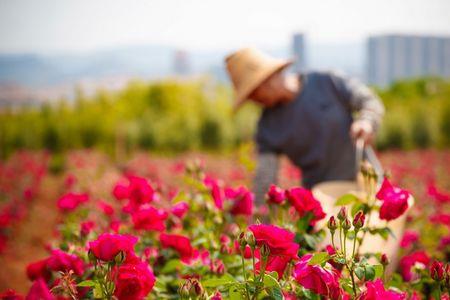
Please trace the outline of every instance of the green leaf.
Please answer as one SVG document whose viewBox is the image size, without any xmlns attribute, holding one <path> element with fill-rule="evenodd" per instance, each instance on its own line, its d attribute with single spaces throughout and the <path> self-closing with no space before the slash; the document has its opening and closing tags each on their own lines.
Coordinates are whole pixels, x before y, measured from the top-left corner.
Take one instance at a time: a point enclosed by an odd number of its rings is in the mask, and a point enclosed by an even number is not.
<svg viewBox="0 0 450 300">
<path fill-rule="evenodd" d="M 279 283 L 276 278 L 275 278 L 269 274 L 265 274 L 264 279 L 264 286 L 269 288 L 273 287 L 277 287 L 281 288 L 280 284 Z"/>
<path fill-rule="evenodd" d="M 355 268 L 355 273 L 357 277 L 361 280 L 363 280 L 365 275 L 365 269 L 363 267 L 357 266 L 359 267 Z"/>
<path fill-rule="evenodd" d="M 170 273 L 174 271 L 183 266 L 180 260 L 178 259 L 172 259 L 168 261 L 161 270 L 161 273 Z"/>
<path fill-rule="evenodd" d="M 327 252 L 317 252 L 319 253 L 314 253 L 309 262 L 308 261 L 308 265 L 320 265 L 323 263 L 324 263 L 330 259 L 330 257 Z"/>
<path fill-rule="evenodd" d="M 336 206 L 343 206 L 348 205 L 354 202 L 357 202 L 358 200 L 358 199 L 355 195 L 351 194 L 345 194 L 336 200 L 335 205 Z"/>
<path fill-rule="evenodd" d="M 279 287 L 274 287 L 269 290 L 269 294 L 273 299 L 278 300 L 282 300 L 284 299 L 281 288 Z"/>
<path fill-rule="evenodd" d="M 373 267 L 375 271 L 375 278 L 381 278 L 383 275 L 383 266 L 379 264 L 377 265 L 373 265 Z"/>
<path fill-rule="evenodd" d="M 345 264 L 346 262 L 345 258 L 341 257 L 334 257 L 334 261 L 340 264 Z"/>
<path fill-rule="evenodd" d="M 97 282 L 90 280 L 87 280 L 83 281 L 77 284 L 77 286 L 84 287 L 92 287 L 96 285 L 97 283 Z"/>
<path fill-rule="evenodd" d="M 244 298 L 242 293 L 241 292 L 240 288 L 238 284 L 234 284 L 230 286 L 229 291 L 229 299 L 232 300 L 243 300 Z"/>
<path fill-rule="evenodd" d="M 365 279 L 371 281 L 369 280 L 373 280 L 375 277 L 375 270 L 372 265 L 366 265 L 365 268 Z"/>
<path fill-rule="evenodd" d="M 222 277 L 218 278 L 212 278 L 202 281 L 202 285 L 205 287 L 216 287 L 224 285 L 231 284 L 236 282 L 236 280 L 232 275 L 228 274 L 224 274 Z"/>
</svg>

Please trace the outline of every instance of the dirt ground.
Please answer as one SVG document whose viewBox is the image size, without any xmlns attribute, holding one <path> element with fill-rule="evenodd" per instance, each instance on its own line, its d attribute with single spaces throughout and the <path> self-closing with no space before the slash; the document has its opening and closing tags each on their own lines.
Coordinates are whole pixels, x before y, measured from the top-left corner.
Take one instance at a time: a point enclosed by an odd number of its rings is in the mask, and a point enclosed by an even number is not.
<svg viewBox="0 0 450 300">
<path fill-rule="evenodd" d="M 26 293 L 32 283 L 27 279 L 25 270 L 28 263 L 47 256 L 48 254 L 45 248 L 46 243 L 51 240 L 58 216 L 56 210 L 57 191 L 53 187 L 55 186 L 57 179 L 51 176 L 47 176 L 44 180 L 41 190 L 32 203 L 28 214 L 13 230 L 11 236 L 17 238 L 11 238 L 8 242 L 5 252 L 0 257 L 0 291 L 4 291 L 8 288 L 14 289 L 20 293 Z"/>
</svg>

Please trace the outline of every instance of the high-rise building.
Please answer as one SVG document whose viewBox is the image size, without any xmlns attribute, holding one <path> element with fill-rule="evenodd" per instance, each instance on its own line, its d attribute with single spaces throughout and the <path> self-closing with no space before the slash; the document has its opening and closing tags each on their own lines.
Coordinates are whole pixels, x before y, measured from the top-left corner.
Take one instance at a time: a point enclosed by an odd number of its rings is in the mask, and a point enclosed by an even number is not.
<svg viewBox="0 0 450 300">
<path fill-rule="evenodd" d="M 407 35 L 383 35 L 370 37 L 367 42 L 367 81 L 371 84 L 385 86 L 397 80 L 425 76 L 438 76 L 446 78 L 450 78 L 450 37 Z"/>
<path fill-rule="evenodd" d="M 297 73 L 303 71 L 305 71 L 306 67 L 305 44 L 305 39 L 304 34 L 298 33 L 297 33 L 293 35 L 293 47 L 292 49 L 295 62 L 293 66 L 293 71 Z"/>
</svg>

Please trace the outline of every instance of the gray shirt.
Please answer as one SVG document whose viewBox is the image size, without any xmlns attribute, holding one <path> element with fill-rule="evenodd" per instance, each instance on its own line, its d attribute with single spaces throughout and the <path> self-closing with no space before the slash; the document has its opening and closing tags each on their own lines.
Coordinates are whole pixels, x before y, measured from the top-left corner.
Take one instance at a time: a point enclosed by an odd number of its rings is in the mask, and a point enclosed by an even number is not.
<svg viewBox="0 0 450 300">
<path fill-rule="evenodd" d="M 278 159 L 278 154 L 285 154 L 296 165 L 302 169 L 303 187 L 309 188 L 320 182 L 331 180 L 351 180 L 355 178 L 356 173 L 354 144 L 350 136 L 350 127 L 354 119 L 367 119 L 377 130 L 384 112 L 384 107 L 376 95 L 366 86 L 355 80 L 336 73 L 326 72 L 310 72 L 299 75 L 302 82 L 302 89 L 292 102 L 264 109 L 258 123 L 255 139 L 258 147 L 258 166 L 255 178 L 254 186 L 257 202 L 261 203 L 270 183 L 277 183 Z"/>
</svg>

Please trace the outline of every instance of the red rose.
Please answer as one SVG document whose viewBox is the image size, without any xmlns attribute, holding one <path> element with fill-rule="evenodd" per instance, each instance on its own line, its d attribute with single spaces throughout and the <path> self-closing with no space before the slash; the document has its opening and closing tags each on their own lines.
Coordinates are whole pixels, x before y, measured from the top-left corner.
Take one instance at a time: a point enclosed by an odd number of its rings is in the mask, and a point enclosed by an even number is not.
<svg viewBox="0 0 450 300">
<path fill-rule="evenodd" d="M 1 293 L 0 294 L 0 299 L 7 300 L 22 300 L 25 298 L 17 293 L 15 290 L 11 289 L 7 289 L 5 292 Z"/>
<path fill-rule="evenodd" d="M 110 216 L 114 215 L 114 208 L 108 203 L 104 201 L 99 201 L 98 204 L 98 206 L 101 210 L 106 216 Z"/>
<path fill-rule="evenodd" d="M 435 224 L 440 224 L 445 225 L 450 227 L 450 214 L 446 213 L 438 213 L 429 217 L 430 222 L 434 223 Z"/>
<path fill-rule="evenodd" d="M 33 281 L 37 279 L 42 277 L 46 281 L 48 281 L 51 277 L 51 273 L 47 265 L 48 258 L 41 260 L 29 264 L 26 268 L 27 277 L 31 280 Z"/>
<path fill-rule="evenodd" d="M 361 294 L 359 299 L 364 300 L 401 300 L 406 299 L 406 293 L 399 293 L 394 291 L 386 290 L 385 289 L 383 283 L 380 278 L 375 281 L 370 281 L 366 282 L 366 291 Z"/>
<path fill-rule="evenodd" d="M 57 299 L 51 293 L 47 285 L 43 279 L 41 278 L 37 278 L 39 279 L 35 280 L 28 293 L 26 297 L 26 300 L 52 300 Z"/>
<path fill-rule="evenodd" d="M 272 225 L 258 224 L 260 225 L 253 225 L 249 226 L 249 230 L 253 232 L 258 246 L 265 244 L 269 247 L 270 251 L 270 256 L 283 256 L 288 257 L 292 259 L 298 259 L 297 253 L 300 246 L 294 241 L 295 234 L 285 229 Z"/>
<path fill-rule="evenodd" d="M 400 243 L 400 247 L 405 248 L 409 247 L 410 245 L 419 240 L 419 235 L 417 232 L 409 230 L 406 230 L 402 238 Z"/>
<path fill-rule="evenodd" d="M 376 193 L 376 198 L 383 202 L 380 208 L 380 218 L 388 221 L 393 220 L 397 218 L 403 214 L 408 208 L 408 199 L 410 195 L 408 191 L 393 186 L 385 177 L 380 190 Z"/>
<path fill-rule="evenodd" d="M 173 214 L 179 218 L 181 219 L 187 212 L 189 208 L 189 204 L 183 201 L 175 204 L 171 209 L 172 214 Z"/>
<path fill-rule="evenodd" d="M 60 211 L 67 212 L 73 211 L 74 210 L 80 205 L 83 203 L 87 202 L 89 200 L 89 196 L 86 194 L 82 194 L 68 193 L 59 198 L 57 202 L 57 205 Z"/>
<path fill-rule="evenodd" d="M 161 231 L 165 230 L 165 221 L 169 215 L 165 211 L 157 209 L 153 207 L 149 207 L 147 208 L 141 209 L 137 211 L 132 214 L 132 219 L 135 229 L 140 230 L 157 231 Z"/>
<path fill-rule="evenodd" d="M 293 188 L 286 191 L 286 196 L 289 202 L 294 206 L 300 217 L 303 217 L 309 213 L 312 217 L 310 224 L 313 225 L 319 220 L 323 219 L 327 215 L 323 211 L 322 207 L 319 201 L 315 199 L 313 195 L 310 190 L 303 188 L 297 187 L 299 188 Z"/>
<path fill-rule="evenodd" d="M 229 188 L 225 190 L 226 197 L 232 199 L 234 203 L 230 211 L 234 215 L 240 215 L 251 216 L 253 212 L 253 207 L 254 195 L 246 188 L 242 186 L 236 189 Z"/>
<path fill-rule="evenodd" d="M 285 191 L 277 186 L 272 184 L 270 187 L 268 192 L 267 193 L 267 198 L 270 203 L 279 204 L 280 204 L 284 201 L 285 197 Z"/>
<path fill-rule="evenodd" d="M 269 256 L 266 267 L 266 272 L 270 272 L 274 271 L 278 273 L 278 278 L 282 277 L 284 273 L 288 263 L 291 261 L 291 257 L 279 256 Z M 258 261 L 255 266 L 257 271 L 259 272 L 260 268 L 260 261 Z M 259 256 L 259 251 L 257 254 L 258 258 Z"/>
<path fill-rule="evenodd" d="M 433 261 L 433 262 L 430 268 L 430 276 L 436 281 L 442 281 L 445 277 L 444 263 L 437 261 Z"/>
<path fill-rule="evenodd" d="M 203 181 L 203 182 L 206 187 L 210 189 L 211 197 L 213 198 L 215 205 L 218 209 L 222 209 L 223 207 L 223 199 L 222 192 L 219 185 L 218 181 L 208 176 L 207 175 Z"/>
<path fill-rule="evenodd" d="M 423 251 L 417 251 L 412 253 L 401 258 L 400 263 L 400 267 L 402 276 L 405 282 L 406 281 L 410 281 L 414 278 L 415 274 L 411 272 L 411 268 L 417 263 L 424 264 L 422 265 L 427 266 L 429 264 L 430 260 L 429 256 Z"/>
<path fill-rule="evenodd" d="M 47 263 L 48 268 L 54 271 L 66 271 L 73 270 L 76 275 L 82 275 L 84 271 L 84 264 L 82 259 L 75 255 L 67 253 L 58 249 L 54 249 L 56 250 L 52 250 L 51 256 L 48 258 Z"/>
<path fill-rule="evenodd" d="M 99 236 L 98 239 L 89 243 L 89 247 L 95 257 L 101 260 L 106 261 L 110 261 L 114 259 L 117 254 L 122 251 L 127 255 L 132 252 L 137 241 L 137 237 L 129 235 L 125 235 L 104 233 Z"/>
<path fill-rule="evenodd" d="M 128 199 L 129 200 L 128 204 L 124 207 L 124 211 L 129 212 L 134 211 L 140 207 L 140 205 L 153 201 L 154 195 L 154 190 L 147 180 L 147 179 L 135 176 L 129 176 L 128 179 L 129 183 L 127 184 L 119 183 L 114 187 L 113 194 L 118 200 Z"/>
<path fill-rule="evenodd" d="M 338 273 L 334 270 L 329 270 L 318 265 L 310 265 L 308 264 L 313 254 L 305 254 L 295 266 L 293 275 L 296 281 L 305 288 L 311 290 L 315 293 L 333 299 L 338 299 L 341 293 L 339 285 L 339 277 Z"/>
<path fill-rule="evenodd" d="M 118 268 L 117 277 L 115 284 L 115 289 L 114 294 L 118 299 L 123 300 L 139 300 L 145 298 L 151 291 L 153 287 L 155 282 L 155 278 L 153 273 L 148 264 L 141 261 L 140 259 L 136 258 L 131 262 L 127 262 L 123 264 Z"/>
<path fill-rule="evenodd" d="M 197 252 L 191 245 L 189 238 L 182 235 L 161 233 L 160 240 L 162 248 L 171 248 L 178 252 L 182 261 L 188 263 L 196 256 Z"/>
</svg>

